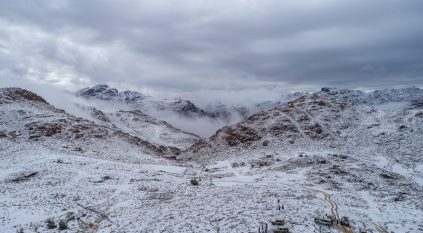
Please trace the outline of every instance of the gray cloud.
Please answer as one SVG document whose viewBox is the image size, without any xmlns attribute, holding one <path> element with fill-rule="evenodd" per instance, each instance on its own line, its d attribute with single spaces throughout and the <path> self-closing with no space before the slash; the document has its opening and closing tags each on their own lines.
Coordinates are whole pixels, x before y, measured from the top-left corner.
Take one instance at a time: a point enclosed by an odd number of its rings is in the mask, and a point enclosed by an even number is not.
<svg viewBox="0 0 423 233">
<path fill-rule="evenodd" d="M 351 88 L 370 88 L 409 85 L 423 86 L 423 32 L 420 28 L 423 20 L 423 2 L 419 0 L 376 0 L 372 1 L 342 0 L 302 0 L 298 1 L 276 0 L 261 1 L 255 0 L 241 0 L 219 1 L 205 0 L 119 1 L 81 0 L 63 1 L 53 0 L 45 1 L 17 0 L 0 2 L 0 80 L 3 84 L 16 80 L 51 84 L 68 89 L 75 89 L 95 83 L 106 83 L 120 87 L 143 90 L 147 93 L 190 96 L 198 99 L 205 93 L 212 95 L 226 95 L 232 99 L 235 93 L 269 97 L 267 92 L 278 93 L 285 91 L 310 90 L 323 86 L 333 86 Z"/>
</svg>

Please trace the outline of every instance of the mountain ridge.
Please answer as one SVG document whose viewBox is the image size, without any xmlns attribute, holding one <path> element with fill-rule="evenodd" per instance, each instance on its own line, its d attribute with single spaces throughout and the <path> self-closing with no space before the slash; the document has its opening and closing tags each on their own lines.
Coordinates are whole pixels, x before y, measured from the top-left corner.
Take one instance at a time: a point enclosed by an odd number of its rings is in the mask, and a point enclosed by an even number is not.
<svg viewBox="0 0 423 233">
<path fill-rule="evenodd" d="M 1 113 L 2 117 L 1 126 L 2 135 L 7 135 L 3 138 L 14 141 L 18 140 L 37 141 L 48 147 L 54 147 L 59 144 L 68 144 L 72 146 L 62 147 L 65 149 L 82 151 L 84 148 L 74 145 L 79 144 L 84 145 L 89 150 L 95 150 L 95 145 L 91 145 L 84 142 L 92 140 L 99 141 L 99 145 L 104 145 L 101 141 L 108 142 L 115 140 L 122 141 L 138 148 L 145 153 L 163 156 L 171 154 L 173 149 L 160 145 L 155 145 L 147 141 L 122 131 L 120 129 L 107 127 L 99 125 L 91 121 L 68 114 L 64 110 L 58 109 L 51 105 L 41 97 L 29 91 L 18 88 L 0 88 L 0 97 Z M 60 143 L 52 143 L 49 141 L 57 141 Z"/>
</svg>

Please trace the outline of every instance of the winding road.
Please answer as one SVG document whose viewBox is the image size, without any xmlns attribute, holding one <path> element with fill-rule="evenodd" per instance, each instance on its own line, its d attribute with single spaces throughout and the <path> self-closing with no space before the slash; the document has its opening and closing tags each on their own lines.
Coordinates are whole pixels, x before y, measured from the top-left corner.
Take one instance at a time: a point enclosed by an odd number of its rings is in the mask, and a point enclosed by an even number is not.
<svg viewBox="0 0 423 233">
<path fill-rule="evenodd" d="M 306 189 L 323 194 L 324 196 L 324 200 L 329 203 L 331 207 L 331 211 L 332 215 L 336 217 L 337 221 L 338 220 L 340 219 L 339 215 L 338 206 L 336 202 L 332 200 L 332 196 L 329 194 L 323 191 L 315 189 L 310 188 L 306 188 Z M 354 233 L 354 231 L 349 227 L 343 226 L 336 224 L 332 225 L 333 228 L 341 232 L 348 233 Z M 389 233 L 389 232 L 380 226 L 374 223 L 371 223 L 376 229 L 379 233 Z"/>
<path fill-rule="evenodd" d="M 330 204 L 331 208 L 331 212 L 334 217 L 338 220 L 340 219 L 339 215 L 338 206 L 336 202 L 331 199 L 332 198 L 331 195 L 323 191 L 315 189 L 309 188 L 306 189 L 311 190 L 320 193 L 324 195 L 324 200 Z M 337 230 L 344 233 L 354 233 L 352 229 L 350 227 L 342 226 L 337 224 L 333 224 L 332 227 Z"/>
</svg>

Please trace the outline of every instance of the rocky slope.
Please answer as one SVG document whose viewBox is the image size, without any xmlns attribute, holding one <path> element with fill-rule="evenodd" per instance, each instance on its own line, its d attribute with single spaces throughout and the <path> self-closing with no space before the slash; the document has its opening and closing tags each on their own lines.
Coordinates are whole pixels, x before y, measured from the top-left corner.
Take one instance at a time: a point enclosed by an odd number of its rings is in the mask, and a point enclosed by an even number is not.
<svg viewBox="0 0 423 233">
<path fill-rule="evenodd" d="M 93 107 L 80 106 L 80 108 L 89 113 L 97 124 L 103 125 L 111 128 L 118 129 L 147 141 L 160 145 L 168 146 L 175 151 L 185 150 L 200 140 L 200 137 L 194 134 L 185 132 L 172 126 L 168 123 L 154 118 L 138 110 L 124 110 L 108 112 L 103 112 Z"/>
<path fill-rule="evenodd" d="M 113 151 L 118 150 L 127 151 L 126 147 L 142 153 L 153 155 L 165 155 L 172 154 L 170 149 L 165 146 L 151 143 L 136 136 L 124 132 L 117 128 L 108 127 L 100 125 L 88 120 L 76 117 L 56 108 L 48 103 L 41 97 L 31 92 L 17 88 L 2 88 L 0 91 L 0 133 L 3 143 L 7 141 L 13 144 L 28 143 L 60 151 L 71 151 L 86 155 L 98 154 L 102 154 L 101 151 Z"/>
<path fill-rule="evenodd" d="M 375 177 L 369 180 L 380 180 L 381 187 L 392 196 L 396 195 L 389 192 L 388 182 L 383 182 L 383 178 L 397 180 L 397 192 L 412 193 L 422 190 L 423 176 L 422 164 L 423 160 L 423 149 L 420 143 L 423 139 L 423 107 L 413 104 L 421 99 L 422 90 L 411 87 L 411 89 L 389 91 L 390 95 L 377 92 L 366 94 L 360 92 L 324 89 L 320 92 L 302 96 L 279 107 L 258 113 L 235 125 L 224 127 L 211 137 L 192 146 L 185 156 L 190 159 L 201 161 L 217 161 L 226 158 L 255 160 L 258 154 L 265 154 L 277 157 L 283 162 L 278 167 L 288 170 L 303 168 L 310 169 L 309 176 L 317 181 L 322 178 L 324 182 L 333 182 L 330 186 L 334 188 L 343 182 L 339 179 L 345 175 L 352 183 L 357 182 L 353 186 L 365 181 L 374 171 L 379 170 L 381 177 Z M 345 158 L 340 160 L 336 157 L 324 156 L 320 162 L 319 157 L 307 158 L 297 156 L 302 153 L 325 153 L 344 154 Z M 268 167 L 268 161 L 258 163 Z M 393 103 L 396 109 L 391 109 Z"/>
<path fill-rule="evenodd" d="M 379 147 L 385 153 L 387 147 L 394 146 L 389 141 L 395 141 L 404 146 L 422 137 L 422 126 L 421 117 L 423 109 L 419 103 L 423 100 L 423 89 L 413 88 L 388 90 L 365 93 L 358 91 L 323 88 L 320 92 L 309 94 L 302 94 L 293 100 L 279 103 L 279 107 L 257 113 L 234 125 L 225 127 L 216 132 L 213 136 L 193 146 L 192 150 L 198 150 L 203 147 L 216 151 L 234 148 L 239 149 L 257 149 L 268 146 L 285 147 L 293 147 L 307 145 L 316 145 L 324 147 L 340 147 L 347 148 L 360 146 L 364 148 Z M 414 147 L 408 149 L 419 149 Z"/>
</svg>

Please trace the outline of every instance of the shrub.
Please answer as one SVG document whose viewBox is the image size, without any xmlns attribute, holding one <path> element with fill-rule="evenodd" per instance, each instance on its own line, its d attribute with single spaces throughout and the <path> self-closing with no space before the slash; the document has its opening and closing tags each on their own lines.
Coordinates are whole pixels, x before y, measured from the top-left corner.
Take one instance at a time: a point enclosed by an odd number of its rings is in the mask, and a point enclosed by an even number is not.
<svg viewBox="0 0 423 233">
<path fill-rule="evenodd" d="M 192 178 L 190 182 L 192 185 L 197 186 L 199 185 L 199 181 L 195 178 Z"/>
<path fill-rule="evenodd" d="M 66 220 L 69 221 L 75 220 L 76 216 L 75 213 L 71 212 L 68 212 L 66 216 Z"/>
<path fill-rule="evenodd" d="M 53 219 L 49 219 L 46 221 L 47 225 L 47 229 L 53 229 L 57 228 L 57 226 Z"/>
<path fill-rule="evenodd" d="M 59 230 L 63 230 L 68 229 L 68 226 L 66 221 L 62 219 L 59 221 Z"/>
</svg>

